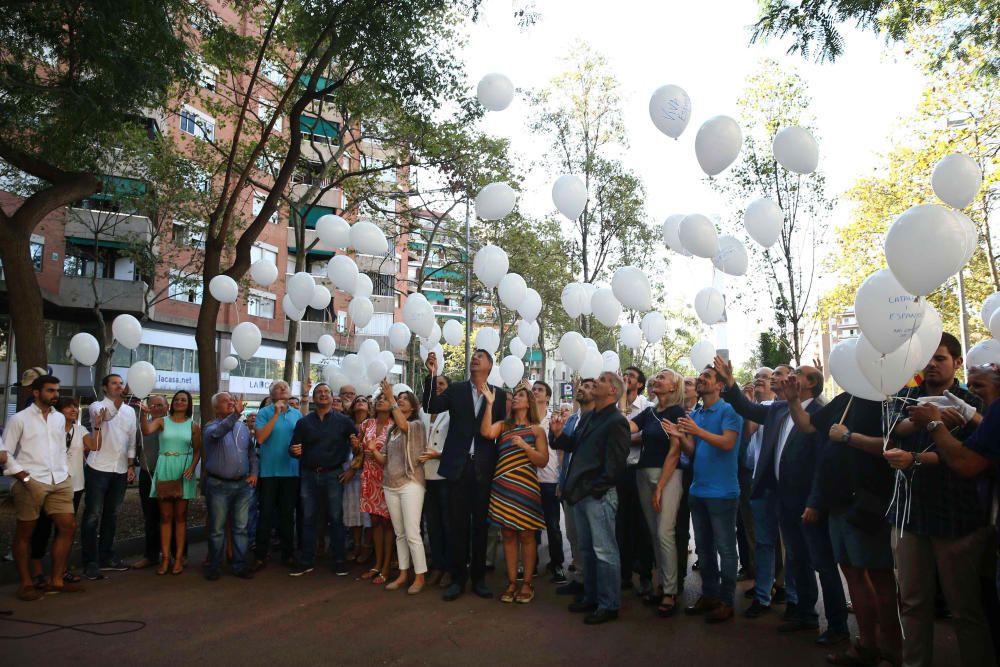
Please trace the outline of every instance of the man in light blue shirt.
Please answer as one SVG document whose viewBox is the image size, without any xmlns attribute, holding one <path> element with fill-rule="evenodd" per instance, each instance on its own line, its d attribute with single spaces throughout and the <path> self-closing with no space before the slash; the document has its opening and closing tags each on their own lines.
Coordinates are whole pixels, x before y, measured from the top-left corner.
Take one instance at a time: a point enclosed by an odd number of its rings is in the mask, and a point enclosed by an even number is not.
<svg viewBox="0 0 1000 667">
<path fill-rule="evenodd" d="M 294 513 L 299 494 L 299 463 L 289 452 L 294 426 L 303 416 L 298 410 L 289 406 L 291 391 L 287 382 L 277 381 L 270 386 L 271 403 L 258 411 L 256 418 L 256 437 L 259 444 L 259 470 L 258 491 L 260 512 L 256 537 L 256 569 L 266 565 L 272 527 L 276 527 L 280 538 L 282 562 L 291 567 L 294 563 Z"/>
<path fill-rule="evenodd" d="M 696 379 L 696 390 L 703 404 L 688 417 L 681 418 L 676 426 L 667 429 L 683 433 L 682 443 L 689 456 L 693 454 L 693 477 L 689 500 L 703 585 L 702 595 L 695 604 L 685 609 L 688 615 L 706 614 L 706 621 L 710 623 L 724 622 L 732 618 L 738 565 L 736 538 L 736 521 L 740 493 L 738 477 L 739 453 L 739 439 L 744 421 L 720 396 L 725 384 L 710 365 Z"/>
</svg>

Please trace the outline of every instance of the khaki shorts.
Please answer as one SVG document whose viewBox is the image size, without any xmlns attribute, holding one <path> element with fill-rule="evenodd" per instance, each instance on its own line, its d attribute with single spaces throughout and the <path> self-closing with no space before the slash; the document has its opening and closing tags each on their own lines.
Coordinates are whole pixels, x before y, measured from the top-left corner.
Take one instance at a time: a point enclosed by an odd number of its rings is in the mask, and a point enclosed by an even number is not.
<svg viewBox="0 0 1000 667">
<path fill-rule="evenodd" d="M 70 477 L 56 485 L 46 484 L 31 478 L 27 483 L 19 481 L 14 482 L 12 490 L 17 520 L 26 522 L 38 520 L 40 514 L 40 510 L 44 509 L 47 515 L 66 514 L 74 514 L 72 481 Z"/>
</svg>

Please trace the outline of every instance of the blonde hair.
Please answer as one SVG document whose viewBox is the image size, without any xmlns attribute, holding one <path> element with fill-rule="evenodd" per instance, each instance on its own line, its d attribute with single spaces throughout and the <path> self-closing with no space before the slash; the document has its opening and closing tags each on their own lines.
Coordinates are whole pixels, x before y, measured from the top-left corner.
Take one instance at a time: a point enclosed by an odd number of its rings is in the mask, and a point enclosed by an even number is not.
<svg viewBox="0 0 1000 667">
<path fill-rule="evenodd" d="M 666 368 L 656 373 L 668 373 L 674 381 L 674 390 L 667 395 L 667 407 L 678 405 L 684 406 L 684 397 L 685 377 L 673 369 Z M 659 405 L 658 397 L 655 405 Z"/>
</svg>

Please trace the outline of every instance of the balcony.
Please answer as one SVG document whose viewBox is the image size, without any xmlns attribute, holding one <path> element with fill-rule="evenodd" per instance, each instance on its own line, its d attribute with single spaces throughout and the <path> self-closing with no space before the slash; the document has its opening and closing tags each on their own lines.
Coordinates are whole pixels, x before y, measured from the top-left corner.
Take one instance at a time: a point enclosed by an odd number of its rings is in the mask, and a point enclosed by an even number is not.
<svg viewBox="0 0 1000 667">
<path fill-rule="evenodd" d="M 121 280 L 98 278 L 95 282 L 101 308 L 106 310 L 119 312 L 142 313 L 144 309 L 147 286 L 143 281 Z M 71 308 L 91 309 L 95 307 L 94 287 L 91 278 L 62 276 L 57 297 L 59 305 Z"/>
<path fill-rule="evenodd" d="M 94 239 L 96 231 L 98 241 L 113 241 L 129 243 L 149 242 L 151 238 L 151 223 L 149 217 L 119 213 L 108 211 L 69 207 L 66 210 L 64 237 L 71 238 Z"/>
<path fill-rule="evenodd" d="M 399 260 L 394 257 L 383 257 L 359 254 L 354 257 L 360 271 L 379 273 L 386 275 L 396 275 L 399 270 Z M 392 247 L 389 252 L 392 252 Z"/>
<path fill-rule="evenodd" d="M 465 308 L 462 306 L 458 306 L 440 303 L 432 304 L 435 314 L 442 315 L 464 318 L 465 316 Z"/>
</svg>

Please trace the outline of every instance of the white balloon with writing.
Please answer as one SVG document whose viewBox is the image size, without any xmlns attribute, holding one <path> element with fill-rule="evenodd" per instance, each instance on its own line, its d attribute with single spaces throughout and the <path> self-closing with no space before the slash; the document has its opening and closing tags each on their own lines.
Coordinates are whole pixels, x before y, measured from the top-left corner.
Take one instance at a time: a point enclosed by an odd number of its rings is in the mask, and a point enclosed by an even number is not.
<svg viewBox="0 0 1000 667">
<path fill-rule="evenodd" d="M 691 116 L 691 101 L 688 93 L 678 86 L 671 84 L 667 84 L 655 90 L 649 101 L 649 115 L 655 127 L 664 134 L 674 139 L 678 138 L 683 132 L 687 126 Z"/>
<path fill-rule="evenodd" d="M 700 127 L 696 136 L 695 145 L 696 157 L 701 168 L 708 176 L 714 176 L 722 172 L 734 162 L 740 151 L 742 144 L 742 133 L 738 123 L 730 117 L 721 115 L 709 119 Z"/>
<path fill-rule="evenodd" d="M 870 275 L 863 281 L 856 294 L 854 307 L 857 321 L 869 344 L 883 354 L 888 354 L 902 345 L 914 335 L 920 326 L 925 314 L 925 301 L 917 299 L 903 288 L 889 269 L 882 269 Z"/>
<path fill-rule="evenodd" d="M 941 158 L 935 167 L 932 176 L 932 188 L 940 200 L 958 209 L 964 209 L 973 202 L 982 185 L 983 177 L 978 163 L 968 155 L 960 153 L 954 153 Z"/>
<path fill-rule="evenodd" d="M 817 169 L 819 157 L 818 145 L 812 134 L 804 128 L 797 126 L 792 126 L 784 128 L 777 132 L 773 140 L 772 147 L 775 158 L 785 169 L 801 175 L 811 174 Z"/>
</svg>

